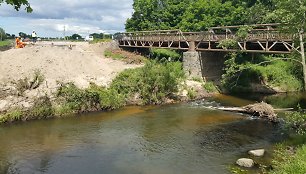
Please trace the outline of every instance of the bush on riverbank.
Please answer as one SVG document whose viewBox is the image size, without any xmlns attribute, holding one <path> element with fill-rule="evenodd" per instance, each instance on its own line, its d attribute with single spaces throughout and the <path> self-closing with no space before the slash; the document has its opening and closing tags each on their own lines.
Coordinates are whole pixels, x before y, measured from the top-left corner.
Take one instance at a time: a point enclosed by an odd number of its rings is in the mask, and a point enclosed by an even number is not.
<svg viewBox="0 0 306 174">
<path fill-rule="evenodd" d="M 118 91 L 118 93 L 123 94 L 127 98 L 136 94 L 139 94 L 143 104 L 159 104 L 164 102 L 167 97 L 170 97 L 170 95 L 178 91 L 178 85 L 184 80 L 185 76 L 181 63 L 175 62 L 159 63 L 155 61 L 148 61 L 144 67 L 132 70 L 126 70 L 114 79 L 111 85 L 111 88 Z"/>
<path fill-rule="evenodd" d="M 116 90 L 112 89 L 109 89 L 92 84 L 91 85 L 88 89 L 83 89 L 77 88 L 74 84 L 70 83 L 63 85 L 58 89 L 57 93 L 57 97 L 62 100 L 62 105 L 64 105 L 65 106 L 67 110 L 71 110 L 77 112 L 82 112 L 102 110 L 109 110 L 118 108 L 124 105 L 124 100 L 122 95 L 118 94 Z"/>
<path fill-rule="evenodd" d="M 261 56 L 262 55 L 251 58 L 251 56 L 244 54 L 239 54 L 233 53 L 225 63 L 226 67 L 225 72 L 222 77 L 222 83 L 225 88 L 229 91 L 233 92 L 242 90 L 246 92 L 252 91 L 251 84 L 259 84 L 265 86 L 277 88 L 281 89 L 283 91 L 299 91 L 303 89 L 301 69 L 295 62 L 286 60 L 279 60 L 284 57 Z"/>
</svg>

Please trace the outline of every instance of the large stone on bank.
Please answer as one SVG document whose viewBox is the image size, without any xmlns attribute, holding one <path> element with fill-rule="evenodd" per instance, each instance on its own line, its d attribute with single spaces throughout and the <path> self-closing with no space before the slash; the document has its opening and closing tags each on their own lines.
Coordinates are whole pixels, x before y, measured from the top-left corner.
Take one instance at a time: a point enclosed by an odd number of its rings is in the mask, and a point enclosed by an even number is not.
<svg viewBox="0 0 306 174">
<path fill-rule="evenodd" d="M 256 150 L 251 150 L 247 153 L 249 154 L 257 157 L 261 157 L 264 156 L 265 150 L 263 149 L 258 149 Z"/>
<path fill-rule="evenodd" d="M 236 163 L 238 165 L 242 167 L 245 167 L 250 168 L 254 166 L 254 161 L 252 159 L 246 158 L 241 158 L 237 160 Z"/>
</svg>

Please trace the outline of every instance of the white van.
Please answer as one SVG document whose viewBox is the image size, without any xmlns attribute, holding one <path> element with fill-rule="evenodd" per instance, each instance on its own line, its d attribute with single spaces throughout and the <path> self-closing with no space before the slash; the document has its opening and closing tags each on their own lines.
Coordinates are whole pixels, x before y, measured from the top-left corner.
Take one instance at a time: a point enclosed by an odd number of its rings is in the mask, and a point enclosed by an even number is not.
<svg viewBox="0 0 306 174">
<path fill-rule="evenodd" d="M 87 41 L 93 41 L 94 40 L 93 36 L 86 36 L 84 40 Z"/>
</svg>

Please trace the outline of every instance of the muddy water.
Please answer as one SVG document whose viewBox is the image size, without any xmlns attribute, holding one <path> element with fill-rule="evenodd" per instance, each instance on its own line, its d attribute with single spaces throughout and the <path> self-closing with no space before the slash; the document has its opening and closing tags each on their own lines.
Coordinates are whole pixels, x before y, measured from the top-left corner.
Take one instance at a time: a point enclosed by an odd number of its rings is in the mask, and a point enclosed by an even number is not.
<svg viewBox="0 0 306 174">
<path fill-rule="evenodd" d="M 143 174 L 177 174 L 196 173 L 215 174 L 229 173 L 228 166 L 241 157 L 247 157 L 246 152 L 251 149 L 260 148 L 268 149 L 277 142 L 282 141 L 285 137 L 278 126 L 269 123 L 262 120 L 254 119 L 241 115 L 208 109 L 206 106 L 231 104 L 238 105 L 253 102 L 248 100 L 242 100 L 225 96 L 220 96 L 213 101 L 199 101 L 190 103 L 153 107 L 128 107 L 117 111 L 87 114 L 72 118 L 37 121 L 0 127 L 0 173 L 48 173 L 52 174 L 56 173 L 75 174 L 93 173 L 114 174 L 120 173 Z"/>
</svg>

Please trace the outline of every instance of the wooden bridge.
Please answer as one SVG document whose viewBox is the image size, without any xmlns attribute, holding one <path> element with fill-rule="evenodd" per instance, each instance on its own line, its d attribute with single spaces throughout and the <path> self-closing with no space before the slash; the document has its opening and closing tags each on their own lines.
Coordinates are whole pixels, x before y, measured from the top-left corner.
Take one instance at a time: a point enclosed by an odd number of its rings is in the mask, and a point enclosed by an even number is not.
<svg viewBox="0 0 306 174">
<path fill-rule="evenodd" d="M 284 54 L 292 52 L 295 49 L 293 39 L 294 35 L 281 32 L 278 28 L 279 24 L 260 24 L 258 25 L 251 25 L 246 37 L 242 38 L 237 35 L 237 31 L 243 26 L 236 26 L 214 27 L 210 28 L 208 31 L 198 32 L 183 32 L 180 30 L 171 30 L 149 31 L 129 32 L 117 34 L 115 37 L 118 41 L 120 47 L 160 48 L 167 48 L 184 50 L 195 51 L 228 51 L 256 52 L 261 53 L 280 53 Z M 226 41 L 235 43 L 232 46 L 228 47 L 223 46 Z"/>
</svg>

